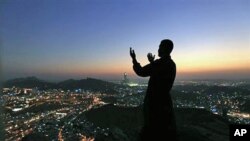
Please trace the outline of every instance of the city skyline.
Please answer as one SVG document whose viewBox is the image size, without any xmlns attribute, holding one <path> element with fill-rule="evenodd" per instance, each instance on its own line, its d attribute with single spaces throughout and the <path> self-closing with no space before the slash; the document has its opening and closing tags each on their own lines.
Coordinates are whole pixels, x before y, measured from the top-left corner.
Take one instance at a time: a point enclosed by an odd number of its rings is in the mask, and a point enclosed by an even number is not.
<svg viewBox="0 0 250 141">
<path fill-rule="evenodd" d="M 250 58 L 249 54 L 250 50 L 250 17 L 249 12 L 250 6 L 250 2 L 246 0 L 212 1 L 205 0 L 205 1 L 192 0 L 186 1 L 181 0 L 173 1 L 165 1 L 161 0 L 153 1 L 112 0 L 108 1 L 95 0 L 87 1 L 70 1 L 64 0 L 60 1 L 54 0 L 33 1 L 29 0 L 21 1 L 6 1 L 1 2 L 1 39 L 2 40 L 1 55 L 2 75 L 5 80 L 18 77 L 35 76 L 47 80 L 60 80 L 72 78 L 79 79 L 87 77 L 91 77 L 107 79 L 121 79 L 124 72 L 133 78 L 137 78 L 133 72 L 131 59 L 129 55 L 129 47 L 134 48 L 139 62 L 143 65 L 148 63 L 146 55 L 149 51 L 157 56 L 158 45 L 162 39 L 168 38 L 174 41 L 175 46 L 171 55 L 177 66 L 177 79 L 204 79 L 208 78 L 235 79 L 250 78 Z"/>
</svg>

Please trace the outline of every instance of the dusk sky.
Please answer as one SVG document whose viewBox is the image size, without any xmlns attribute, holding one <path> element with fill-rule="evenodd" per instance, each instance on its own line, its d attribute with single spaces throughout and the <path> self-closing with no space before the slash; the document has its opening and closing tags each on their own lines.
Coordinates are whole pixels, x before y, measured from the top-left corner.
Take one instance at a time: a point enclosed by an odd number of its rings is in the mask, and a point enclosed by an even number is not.
<svg viewBox="0 0 250 141">
<path fill-rule="evenodd" d="M 157 51 L 161 40 L 168 38 L 174 42 L 174 49 L 171 55 L 177 66 L 177 79 L 217 78 L 228 79 L 233 79 L 250 78 L 250 0 L 1 0 L 0 5 L 0 12 L 1 66 L 3 78 L 7 79 L 19 77 L 36 76 L 45 80 L 62 80 L 71 78 L 78 79 L 89 77 L 105 79 L 122 79 L 122 74 L 126 71 L 131 78 L 136 78 L 132 68 L 132 63 L 129 54 L 130 45 L 135 51 L 137 55 L 137 60 L 143 65 L 148 64 L 146 53 L 151 52 L 157 56 Z"/>
</svg>

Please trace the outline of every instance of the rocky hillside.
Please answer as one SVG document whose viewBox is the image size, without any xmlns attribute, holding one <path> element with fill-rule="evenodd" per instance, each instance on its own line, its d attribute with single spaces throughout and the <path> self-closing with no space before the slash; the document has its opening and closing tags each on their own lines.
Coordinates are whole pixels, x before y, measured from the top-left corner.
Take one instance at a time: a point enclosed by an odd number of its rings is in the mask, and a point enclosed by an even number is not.
<svg viewBox="0 0 250 141">
<path fill-rule="evenodd" d="M 176 115 L 178 136 L 180 141 L 229 141 L 229 131 L 228 124 L 222 117 L 213 114 L 205 110 L 201 109 L 192 109 L 175 109 Z M 122 141 L 136 141 L 141 127 L 142 127 L 142 112 L 141 107 L 127 108 L 123 107 L 119 107 L 111 105 L 107 105 L 100 108 L 91 110 L 86 113 L 86 117 L 92 122 L 98 126 L 105 128 L 110 128 L 111 132 L 111 136 L 102 136 L 98 137 L 95 141 L 113 141 L 117 140 Z"/>
</svg>

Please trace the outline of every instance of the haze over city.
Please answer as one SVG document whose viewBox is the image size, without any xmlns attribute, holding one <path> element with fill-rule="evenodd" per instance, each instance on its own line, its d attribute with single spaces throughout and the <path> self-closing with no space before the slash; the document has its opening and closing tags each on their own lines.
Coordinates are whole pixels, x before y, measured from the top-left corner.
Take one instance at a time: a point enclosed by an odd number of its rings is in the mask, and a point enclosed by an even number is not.
<svg viewBox="0 0 250 141">
<path fill-rule="evenodd" d="M 7 79 L 19 77 L 34 76 L 47 80 L 60 80 L 72 78 L 78 79 L 86 77 L 91 77 L 107 79 L 121 79 L 123 73 L 127 72 L 131 78 L 137 78 L 132 69 L 132 63 L 129 54 L 129 47 L 133 47 L 137 55 L 137 59 L 143 65 L 148 64 L 147 53 L 151 52 L 157 56 L 158 47 L 161 40 L 167 38 L 171 39 L 174 43 L 174 49 L 171 55 L 177 66 L 177 79 L 203 79 L 207 78 L 232 79 L 250 79 L 250 14 L 250 2 L 247 0 L 184 0 L 156 0 L 152 1 L 148 0 L 143 1 L 139 0 L 111 0 L 107 1 L 95 0 L 39 0 L 35 1 L 31 0 L 12 1 L 4 0 L 0 2 L 1 9 L 1 23 L 0 28 L 2 44 L 1 47 L 1 66 L 3 78 Z"/>
</svg>

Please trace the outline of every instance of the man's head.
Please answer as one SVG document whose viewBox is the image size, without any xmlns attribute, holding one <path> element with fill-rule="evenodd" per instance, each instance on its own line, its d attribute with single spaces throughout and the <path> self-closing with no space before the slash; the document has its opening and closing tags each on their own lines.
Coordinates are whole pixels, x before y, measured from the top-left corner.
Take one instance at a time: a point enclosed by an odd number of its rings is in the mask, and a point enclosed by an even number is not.
<svg viewBox="0 0 250 141">
<path fill-rule="evenodd" d="M 173 49 L 174 44 L 173 43 L 172 41 L 168 39 L 163 39 L 165 40 L 162 40 L 159 46 L 158 55 L 160 57 L 165 57 L 169 56 Z"/>
</svg>

